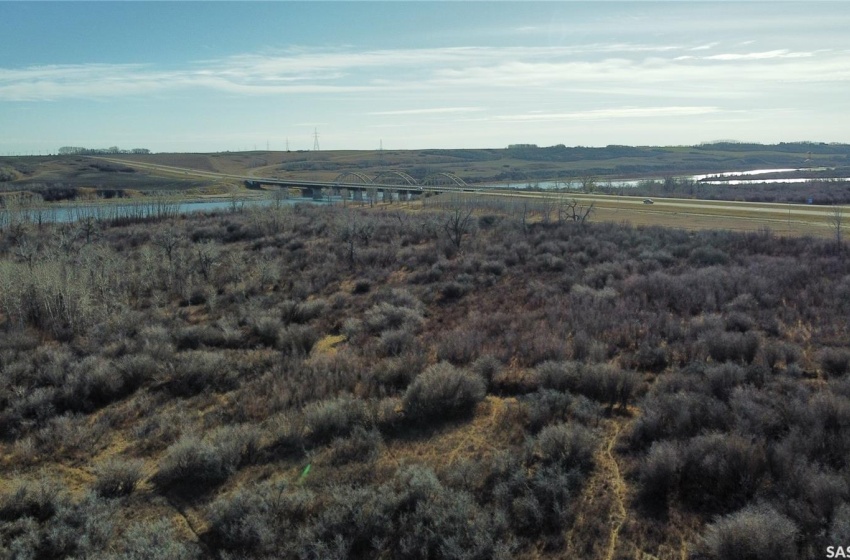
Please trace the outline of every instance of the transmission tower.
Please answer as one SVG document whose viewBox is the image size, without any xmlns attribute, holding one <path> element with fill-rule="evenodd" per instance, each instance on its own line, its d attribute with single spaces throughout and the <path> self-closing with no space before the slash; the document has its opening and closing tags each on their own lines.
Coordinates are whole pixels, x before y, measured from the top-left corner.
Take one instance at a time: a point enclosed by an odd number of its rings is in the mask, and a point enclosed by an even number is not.
<svg viewBox="0 0 850 560">
<path fill-rule="evenodd" d="M 314 142 L 313 149 L 314 151 L 318 151 L 320 150 L 319 141 L 319 136 L 317 130 L 318 129 L 314 129 Z"/>
</svg>

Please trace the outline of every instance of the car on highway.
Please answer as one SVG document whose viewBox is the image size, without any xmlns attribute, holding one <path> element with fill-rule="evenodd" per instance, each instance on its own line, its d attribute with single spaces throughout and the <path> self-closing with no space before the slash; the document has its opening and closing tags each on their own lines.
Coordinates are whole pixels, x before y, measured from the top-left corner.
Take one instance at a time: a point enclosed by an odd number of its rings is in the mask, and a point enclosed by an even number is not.
<svg viewBox="0 0 850 560">
<path fill-rule="evenodd" d="M 654 201 L 651 199 L 644 199 L 643 202 L 643 204 L 654 204 Z"/>
</svg>

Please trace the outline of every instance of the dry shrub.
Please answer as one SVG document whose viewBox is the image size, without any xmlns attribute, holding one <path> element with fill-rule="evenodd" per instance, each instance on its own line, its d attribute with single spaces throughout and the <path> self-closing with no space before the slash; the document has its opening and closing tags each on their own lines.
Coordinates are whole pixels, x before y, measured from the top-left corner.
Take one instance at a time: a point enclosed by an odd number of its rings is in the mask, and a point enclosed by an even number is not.
<svg viewBox="0 0 850 560">
<path fill-rule="evenodd" d="M 486 384 L 483 378 L 470 371 L 456 368 L 447 362 L 441 362 L 429 367 L 412 382 L 405 392 L 403 400 L 405 416 L 413 422 L 424 422 L 435 421 L 468 413 L 483 399 L 486 393 Z"/>
<path fill-rule="evenodd" d="M 721 518 L 709 525 L 706 530 L 702 547 L 709 558 L 720 560 L 793 560 L 799 557 L 796 542 L 798 530 L 792 521 L 768 505 L 751 505 L 739 511 Z"/>
<path fill-rule="evenodd" d="M 132 493 L 143 476 L 142 471 L 143 462 L 139 460 L 130 460 L 118 458 L 112 458 L 96 469 L 96 480 L 93 488 L 101 497 L 116 497 L 128 495 Z"/>
<path fill-rule="evenodd" d="M 345 436 L 352 432 L 357 426 L 362 426 L 369 420 L 368 411 L 364 401 L 348 395 L 342 396 L 312 403 L 305 408 L 303 413 L 305 426 L 308 439 L 315 444 L 327 442 L 333 438 Z"/>
<path fill-rule="evenodd" d="M 850 350 L 843 348 L 824 348 L 818 354 L 818 360 L 824 373 L 831 377 L 839 377 L 845 375 L 850 369 Z"/>
</svg>

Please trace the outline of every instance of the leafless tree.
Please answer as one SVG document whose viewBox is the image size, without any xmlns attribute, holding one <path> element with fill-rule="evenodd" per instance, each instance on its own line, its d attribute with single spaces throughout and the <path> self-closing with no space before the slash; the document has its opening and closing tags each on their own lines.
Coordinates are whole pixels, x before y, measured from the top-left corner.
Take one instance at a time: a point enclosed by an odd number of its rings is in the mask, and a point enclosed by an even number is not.
<svg viewBox="0 0 850 560">
<path fill-rule="evenodd" d="M 197 245 L 197 266 L 204 279 L 208 281 L 210 279 L 210 275 L 214 267 L 217 266 L 219 257 L 219 250 L 212 242 L 206 241 Z"/>
<path fill-rule="evenodd" d="M 31 241 L 25 237 L 20 240 L 15 249 L 15 256 L 22 261 L 26 263 L 29 270 L 33 270 L 33 265 L 39 254 L 39 249 L 36 243 Z"/>
<path fill-rule="evenodd" d="M 593 193 L 596 189 L 596 177 L 591 175 L 587 175 L 580 178 L 580 182 L 582 190 L 587 193 Z"/>
<path fill-rule="evenodd" d="M 173 264 L 174 251 L 179 243 L 180 239 L 175 230 L 169 228 L 157 233 L 152 240 L 154 245 L 155 245 L 162 249 L 168 259 L 169 265 Z"/>
<path fill-rule="evenodd" d="M 584 224 L 590 216 L 594 207 L 593 203 L 586 207 L 582 205 L 575 199 L 570 199 L 562 198 L 558 210 L 558 220 L 559 222 L 567 220 Z"/>
<path fill-rule="evenodd" d="M 244 199 L 242 195 L 238 186 L 232 185 L 229 187 L 230 201 L 230 209 L 232 213 L 241 212 L 244 208 Z"/>
<path fill-rule="evenodd" d="M 551 193 L 546 193 L 541 199 L 541 209 L 542 219 L 544 223 L 550 223 L 551 213 L 557 208 L 559 201 L 558 197 Z"/>
<path fill-rule="evenodd" d="M 375 232 L 375 223 L 368 221 L 358 220 L 356 216 L 352 215 L 347 218 L 345 222 L 338 226 L 339 238 L 346 246 L 347 257 L 349 268 L 354 268 L 356 257 L 355 250 L 358 240 L 363 246 L 368 247 L 369 243 Z"/>
<path fill-rule="evenodd" d="M 458 206 L 448 214 L 444 223 L 444 229 L 453 245 L 458 249 L 460 249 L 464 235 L 470 230 L 472 223 L 472 216 L 473 212 L 472 208 L 465 208 Z"/>
<path fill-rule="evenodd" d="M 89 244 L 98 231 L 98 225 L 97 221 L 94 217 L 88 216 L 78 220 L 78 230 L 85 238 L 85 244 Z"/>
<path fill-rule="evenodd" d="M 280 209 L 283 205 L 285 200 L 289 199 L 289 193 L 287 189 L 281 187 L 276 189 L 271 192 L 272 203 L 275 209 Z"/>
<path fill-rule="evenodd" d="M 844 219 L 843 212 L 843 207 L 835 204 L 831 209 L 828 215 L 828 222 L 834 232 L 836 242 L 839 246 L 842 241 L 842 231 Z"/>
</svg>

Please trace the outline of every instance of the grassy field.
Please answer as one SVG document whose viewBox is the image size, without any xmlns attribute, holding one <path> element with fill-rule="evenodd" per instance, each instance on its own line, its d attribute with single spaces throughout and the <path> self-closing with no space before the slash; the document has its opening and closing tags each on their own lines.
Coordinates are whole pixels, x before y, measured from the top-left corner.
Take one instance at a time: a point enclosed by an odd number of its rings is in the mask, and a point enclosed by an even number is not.
<svg viewBox="0 0 850 560">
<path fill-rule="evenodd" d="M 652 205 L 644 204 L 640 199 L 607 195 L 559 194 L 515 191 L 505 195 L 499 193 L 445 194 L 430 197 L 421 202 L 406 202 L 380 205 L 385 209 L 402 208 L 407 211 L 455 203 L 461 198 L 479 207 L 500 210 L 510 208 L 512 213 L 520 212 L 525 204 L 532 221 L 543 220 L 542 215 L 548 211 L 551 219 L 555 219 L 559 205 L 575 202 L 584 210 L 592 205 L 590 219 L 595 222 L 605 222 L 638 226 L 660 226 L 693 231 L 716 230 L 747 232 L 769 232 L 779 235 L 797 237 L 835 238 L 834 207 L 816 207 L 805 205 L 742 203 L 685 199 L 655 199 Z M 842 236 L 847 234 L 847 220 L 850 210 L 842 208 Z"/>
<path fill-rule="evenodd" d="M 637 225 L 654 225 L 692 230 L 715 229 L 737 231 L 758 231 L 768 229 L 781 235 L 827 237 L 835 237 L 835 227 L 833 223 L 834 208 L 803 205 L 730 202 L 667 198 L 653 199 L 654 204 L 644 204 L 642 200 L 626 197 L 602 195 L 570 194 L 548 194 L 521 192 L 511 193 L 510 198 L 538 202 L 560 200 L 575 200 L 586 206 L 593 204 L 593 220 Z M 478 194 L 472 196 L 500 198 L 500 194 Z M 842 210 L 845 216 L 850 216 L 850 210 Z"/>
</svg>

